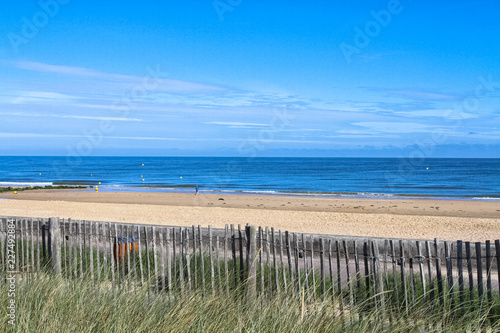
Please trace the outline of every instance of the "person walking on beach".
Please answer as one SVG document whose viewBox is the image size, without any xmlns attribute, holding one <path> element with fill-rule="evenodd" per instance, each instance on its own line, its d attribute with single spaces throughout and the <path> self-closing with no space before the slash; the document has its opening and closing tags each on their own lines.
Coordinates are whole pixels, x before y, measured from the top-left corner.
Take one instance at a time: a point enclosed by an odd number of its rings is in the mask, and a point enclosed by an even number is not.
<svg viewBox="0 0 500 333">
<path fill-rule="evenodd" d="M 199 189 L 198 185 L 196 185 L 195 190 L 196 190 L 195 195 L 198 195 L 199 193 Z"/>
</svg>

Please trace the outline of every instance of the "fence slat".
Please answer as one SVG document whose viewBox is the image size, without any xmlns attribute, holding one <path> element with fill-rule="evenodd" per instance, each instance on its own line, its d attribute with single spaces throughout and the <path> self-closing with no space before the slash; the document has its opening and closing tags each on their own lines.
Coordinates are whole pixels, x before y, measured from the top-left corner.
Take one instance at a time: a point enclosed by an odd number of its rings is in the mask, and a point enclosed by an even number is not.
<svg viewBox="0 0 500 333">
<path fill-rule="evenodd" d="M 186 266 L 187 278 L 187 286 L 188 290 L 191 290 L 192 288 L 191 266 L 191 262 L 189 252 L 189 239 L 190 241 L 189 234 L 189 228 L 185 228 L 184 231 L 185 234 L 184 239 L 184 245 L 185 251 L 184 249 Z"/>
<path fill-rule="evenodd" d="M 31 269 L 30 249 L 30 243 L 29 230 L 28 232 L 29 226 L 29 219 L 25 219 L 25 228 L 26 248 L 26 271 L 28 272 L 28 276 L 29 278 Z M 61 224 L 64 224 L 60 222 L 59 227 L 59 235 L 60 239 L 59 241 L 60 247 L 59 252 L 60 250 L 60 255 L 62 258 L 62 252 L 61 254 L 62 248 L 63 242 L 62 242 L 64 233 L 63 235 L 61 232 Z M 60 261 L 61 267 L 61 273 L 62 271 L 62 260 Z"/>
<path fill-rule="evenodd" d="M 303 257 L 304 265 L 304 271 L 305 277 L 304 284 L 306 288 L 308 298 L 309 296 L 310 298 L 309 281 L 309 272 L 308 268 L 307 251 L 308 251 L 307 246 L 306 239 L 304 234 L 301 234 L 302 244 Z"/>
<path fill-rule="evenodd" d="M 276 240 L 274 227 L 272 227 L 271 230 L 272 251 L 273 255 L 273 264 L 275 280 L 275 287 L 277 292 L 279 292 L 280 288 L 279 279 L 278 269 L 277 262 L 276 243 Z"/>
<path fill-rule="evenodd" d="M 8 223 L 6 218 L 0 218 L 0 267 L 0 271 L 8 271 L 5 260 L 6 259 L 5 246 L 7 243 L 7 236 L 6 227 L 4 230 L 4 224 Z"/>
<path fill-rule="evenodd" d="M 15 256 L 16 264 L 16 272 L 21 272 L 20 268 L 19 251 L 18 249 L 17 251 L 18 241 L 22 242 L 22 237 L 21 239 L 20 234 L 19 225 L 21 220 L 16 218 L 15 221 L 14 230 L 16 250 Z M 47 239 L 49 234 L 45 228 L 44 230 L 46 235 Z M 46 253 L 46 251 L 44 251 L 44 259 L 47 260 Z M 46 242 L 50 244 L 48 241 Z M 44 248 L 45 250 L 45 245 Z"/>
<path fill-rule="evenodd" d="M 255 299 L 256 295 L 257 278 L 256 273 L 256 249 L 257 245 L 256 238 L 256 230 L 255 226 L 251 226 L 247 225 L 245 228 L 245 233 L 247 241 L 247 261 L 246 266 L 247 270 L 246 274 L 247 288 L 247 297 L 251 299 Z"/>
<path fill-rule="evenodd" d="M 166 244 L 166 256 L 167 282 L 167 287 L 169 295 L 170 295 L 174 287 L 173 288 L 172 273 L 172 264 L 171 243 L 171 235 L 170 228 L 166 228 L 165 232 Z"/>
<path fill-rule="evenodd" d="M 311 261 L 311 268 L 312 288 L 312 294 L 315 299 L 316 297 L 316 283 L 315 274 L 314 255 L 314 236 L 311 235 L 310 237 L 310 241 Z"/>
<path fill-rule="evenodd" d="M 125 258 L 127 254 L 128 239 L 126 237 L 124 230 L 124 226 L 120 225 L 119 231 L 122 242 L 123 243 L 118 245 L 122 250 L 122 254 L 120 258 L 122 284 L 124 280 L 125 282 L 126 273 L 126 269 Z M 119 243 L 118 238 L 115 243 Z"/>
<path fill-rule="evenodd" d="M 127 245 L 126 243 L 127 251 L 126 249 L 127 257 L 127 277 L 129 277 L 128 281 L 129 285 L 130 286 L 131 266 L 131 259 L 132 253 L 135 253 L 135 241 L 130 231 L 130 227 L 128 224 L 126 227 L 125 225 L 126 233 Z"/>
<path fill-rule="evenodd" d="M 333 270 L 332 255 L 332 239 L 329 239 L 328 242 L 328 253 L 329 269 L 329 273 L 331 285 L 332 293 L 332 300 L 335 301 L 335 282 Z"/>
<path fill-rule="evenodd" d="M 449 288 L 448 293 L 450 300 L 450 308 L 453 313 L 455 310 L 454 290 L 453 275 L 452 261 L 451 254 L 451 242 L 445 242 L 445 252 L 446 262 L 447 272 L 448 290 Z"/>
<path fill-rule="evenodd" d="M 18 223 L 18 232 L 21 245 L 21 256 L 20 254 L 21 259 L 20 268 L 18 271 L 22 272 L 25 271 L 26 262 L 25 261 L 25 246 L 24 246 L 26 242 L 23 231 L 23 225 L 26 220 L 27 219 L 20 219 Z M 53 233 L 49 233 L 50 236 Z M 49 248 L 52 248 L 51 244 Z"/>
<path fill-rule="evenodd" d="M 478 293 L 480 304 L 484 303 L 483 302 L 483 297 L 484 293 L 483 288 L 483 282 L 482 263 L 481 246 L 481 242 L 477 242 L 475 243 L 476 255 L 477 275 Z"/>
<path fill-rule="evenodd" d="M 110 224 L 102 221 L 103 245 L 103 275 L 105 280 L 113 281 L 112 276 L 113 272 L 112 264 L 113 260 L 112 253 L 112 249 L 110 244 L 110 234 L 111 236 Z"/>
<path fill-rule="evenodd" d="M 346 266 L 347 284 L 348 282 L 349 292 L 349 296 L 350 304 L 351 308 L 352 308 L 354 304 L 353 293 L 353 288 L 350 271 L 349 254 L 348 248 L 346 240 L 342 240 L 344 254 Z"/>
<path fill-rule="evenodd" d="M 184 240 L 184 233 L 182 232 L 183 228 L 181 226 L 179 229 L 179 285 L 181 289 L 181 294 L 184 290 Z M 175 227 L 174 229 L 174 234 L 175 232 Z"/>
<path fill-rule="evenodd" d="M 197 251 L 197 244 L 196 233 L 196 229 L 195 225 L 192 225 L 192 233 L 193 237 L 192 241 L 193 255 L 193 259 L 194 265 L 193 264 L 194 285 L 194 289 L 198 288 L 198 270 Z M 227 230 L 227 226 L 226 224 L 226 228 Z"/>
<path fill-rule="evenodd" d="M 396 259 L 395 248 L 393 240 L 389 240 L 389 244 L 391 253 L 392 268 L 394 287 L 393 286 L 394 290 L 393 289 L 395 303 L 399 305 L 399 297 L 398 289 L 399 279 L 398 277 L 396 264 L 397 260 Z M 399 310 L 399 306 L 397 307 Z"/>
<path fill-rule="evenodd" d="M 220 254 L 220 248 L 219 250 L 220 244 L 220 236 L 216 236 L 215 251 L 216 249 L 216 259 L 217 275 L 217 279 L 219 286 L 221 282 L 221 273 Z"/>
<path fill-rule="evenodd" d="M 228 258 L 227 254 L 228 250 L 228 226 L 229 225 L 225 224 L 224 237 L 224 272 L 226 284 L 226 293 L 229 294 L 229 277 L 228 262 Z"/>
<path fill-rule="evenodd" d="M 439 298 L 440 305 L 444 310 L 444 299 L 443 282 L 441 268 L 441 261 L 439 247 L 439 239 L 435 237 L 434 244 L 436 259 L 436 281 L 437 279 Z"/>
<path fill-rule="evenodd" d="M 84 257 L 83 248 L 83 230 L 82 226 L 84 222 L 82 221 L 78 221 L 78 225 L 77 223 L 78 229 L 77 229 L 79 252 L 79 264 L 80 278 L 83 279 L 84 272 L 83 271 L 83 255 Z"/>
<path fill-rule="evenodd" d="M 177 278 L 177 251 L 177 239 L 176 228 L 172 228 L 172 263 L 173 275 L 176 285 L 179 280 Z"/>
<path fill-rule="evenodd" d="M 270 243 L 271 245 L 270 239 L 270 235 L 269 228 L 265 226 L 266 244 L 266 262 L 268 275 L 267 278 L 267 285 L 269 290 L 269 294 L 272 295 L 272 278 L 271 273 L 270 254 Z"/>
<path fill-rule="evenodd" d="M 380 274 L 380 256 L 379 251 L 378 242 L 374 241 L 375 242 L 372 242 L 373 249 L 373 253 L 375 258 L 375 267 L 377 275 L 378 283 L 378 289 L 380 304 L 382 311 L 382 316 L 384 319 L 385 315 L 385 302 L 384 285 L 382 277 L 382 274 Z"/>
<path fill-rule="evenodd" d="M 288 231 L 285 231 L 285 239 L 287 256 L 288 264 L 288 268 L 290 276 L 290 283 L 292 287 L 294 284 L 294 273 L 291 254 L 290 234 Z M 499 269 L 499 273 L 500 275 L 500 271 Z"/>
<path fill-rule="evenodd" d="M 238 228 L 239 250 L 239 258 L 240 268 L 239 266 L 240 274 L 240 283 L 244 283 L 246 278 L 244 263 L 245 260 L 244 257 L 243 245 L 245 242 L 244 236 L 245 237 L 240 224 L 238 224 Z"/>
<path fill-rule="evenodd" d="M 148 227 L 143 227 L 145 238 L 144 242 L 145 248 L 144 250 L 146 258 L 147 278 L 147 283 L 150 284 L 151 282 L 151 271 L 150 252 L 150 241 L 148 235 Z"/>
<path fill-rule="evenodd" d="M 237 262 L 236 257 L 236 236 L 235 231 L 234 224 L 230 224 L 231 234 L 231 246 L 232 254 L 233 266 L 234 286 L 236 287 L 238 284 Z"/>
<path fill-rule="evenodd" d="M 500 294 L 500 240 L 495 240 L 496 259 L 497 265 L 497 276 L 498 284 L 499 296 Z"/>
<path fill-rule="evenodd" d="M 131 228 L 131 232 L 133 243 L 132 268 L 133 266 L 133 280 L 136 284 L 138 280 L 137 269 L 137 261 L 138 249 L 140 245 L 139 239 L 140 235 L 135 235 L 135 230 L 139 230 L 133 225 L 129 228 Z"/>
<path fill-rule="evenodd" d="M 295 260 L 295 270 L 297 278 L 297 286 L 299 294 L 301 291 L 302 293 L 301 280 L 301 279 L 299 267 L 299 242 L 298 237 L 296 233 L 293 233 L 293 241 L 295 249 L 294 248 Z"/>
<path fill-rule="evenodd" d="M 95 238 L 96 248 L 95 246 L 96 252 L 96 266 L 97 280 L 99 284 L 101 281 L 101 266 L 100 253 L 101 241 L 99 232 L 99 228 L 100 222 L 95 222 Z"/>
<path fill-rule="evenodd" d="M 370 282 L 369 263 L 369 255 L 368 242 L 365 240 L 363 243 L 363 252 L 364 272 L 364 279 L 366 288 L 367 298 L 370 298 Z"/>
<path fill-rule="evenodd" d="M 92 239 L 93 223 L 91 220 L 89 223 L 89 262 L 91 278 L 92 282 L 94 282 L 94 265 L 93 248 L 93 244 Z"/>
<path fill-rule="evenodd" d="M 203 295 L 205 295 L 205 273 L 204 256 L 203 243 L 202 234 L 202 230 L 201 225 L 198 225 L 198 231 L 199 245 L 199 249 L 201 265 L 201 275 L 202 285 Z M 235 259 L 234 255 L 235 255 L 233 250 L 233 258 L 234 264 L 236 259 Z M 235 285 L 237 285 L 236 276 L 235 277 Z M 232 229 L 234 229 L 233 225 L 232 224 Z"/>
<path fill-rule="evenodd" d="M 379 307 L 379 305 L 377 301 L 378 298 L 379 300 L 378 289 L 378 282 L 379 278 L 376 263 L 375 248 L 374 241 L 370 240 L 368 244 L 369 248 L 370 262 L 369 260 L 370 268 L 370 273 L 372 288 L 372 292 L 373 298 L 376 302 L 376 306 Z"/>
<path fill-rule="evenodd" d="M 357 243 L 355 239 L 353 242 L 354 260 L 355 264 L 356 280 L 358 290 L 361 290 L 361 279 L 360 266 L 359 261 Z"/>
<path fill-rule="evenodd" d="M 491 307 L 492 305 L 492 291 L 491 270 L 491 244 L 490 240 L 486 240 L 485 244 L 486 246 L 486 263 L 487 283 L 487 290 L 488 306 Z"/>
<path fill-rule="evenodd" d="M 403 240 L 399 240 L 400 251 L 400 255 L 401 275 L 402 287 L 403 299 L 403 303 L 406 311 L 408 314 L 408 303 L 407 286 L 405 268 L 405 253 L 404 244 Z"/>
<path fill-rule="evenodd" d="M 213 235 L 212 226 L 210 225 L 208 226 L 209 240 L 209 247 L 210 267 L 210 275 L 212 292 L 214 295 L 215 291 L 215 277 L 214 266 L 213 245 Z M 240 256 L 244 255 L 240 251 Z M 240 236 L 241 238 L 241 234 L 240 232 Z"/>
<path fill-rule="evenodd" d="M 457 242 L 457 263 L 458 275 L 459 293 L 458 291 L 459 299 L 459 307 L 461 308 L 461 312 L 462 312 L 464 304 L 464 289 L 463 268 L 463 243 L 460 239 Z"/>
<path fill-rule="evenodd" d="M 158 257 L 159 253 L 158 252 L 158 248 L 156 236 L 156 227 L 151 227 L 152 241 L 153 262 L 154 270 L 154 275 L 153 273 L 155 289 L 157 291 L 159 290 L 159 286 L 158 279 L 160 275 L 158 273 Z"/>
<path fill-rule="evenodd" d="M 115 269 L 114 248 L 113 250 L 112 232 L 111 223 L 107 222 L 108 231 L 108 235 L 107 235 L 109 247 L 110 269 L 111 267 L 111 279 L 113 286 L 116 284 Z M 75 260 L 75 276 L 76 274 L 76 258 Z M 116 228 L 116 226 L 114 223 L 114 227 Z M 76 224 L 75 222 L 75 226 L 76 228 Z"/>
<path fill-rule="evenodd" d="M 389 286 L 388 267 L 388 260 L 389 250 L 388 239 L 384 240 L 383 257 L 384 262 L 383 265 L 383 274 L 385 281 L 385 289 L 387 290 L 391 290 L 390 286 Z"/>
<path fill-rule="evenodd" d="M 282 276 L 284 289 L 286 292 L 287 288 L 287 284 L 286 271 L 284 264 L 283 257 L 284 257 L 283 248 L 283 235 L 281 230 L 279 230 L 279 235 L 280 253 L 280 261 Z"/>
<path fill-rule="evenodd" d="M 424 266 L 423 259 L 425 258 L 423 255 L 420 241 L 417 241 L 416 244 L 417 248 L 418 264 L 419 264 L 420 278 L 422 286 L 423 298 L 424 302 L 428 301 L 427 300 L 427 288 L 425 276 Z"/>
<path fill-rule="evenodd" d="M 339 307 L 341 312 L 343 313 L 342 289 L 341 270 L 341 264 L 340 247 L 339 240 L 335 240 L 335 246 L 337 265 L 337 288 L 339 295 Z"/>
<path fill-rule="evenodd" d="M 264 265 L 262 257 L 263 257 L 264 246 L 263 229 L 260 225 L 258 228 L 258 236 L 259 256 L 259 271 L 260 289 L 260 293 L 264 295 L 265 289 Z"/>
<path fill-rule="evenodd" d="M 41 247 L 40 247 L 42 239 L 41 238 L 41 229 L 43 226 L 43 224 L 41 220 L 39 219 L 37 219 L 37 239 L 38 243 L 37 252 L 37 271 L 40 271 L 40 255 Z M 70 259 L 71 261 L 71 256 Z M 7 243 L 6 244 L 7 246 Z M 500 277 L 500 274 L 499 275 Z"/>
<path fill-rule="evenodd" d="M 144 273 L 143 264 L 142 247 L 142 243 L 141 239 L 142 239 L 141 229 L 139 225 L 138 226 L 137 224 L 136 229 L 138 236 L 138 254 L 139 270 L 141 285 L 142 287 L 144 284 Z"/>
<path fill-rule="evenodd" d="M 165 268 L 166 264 L 165 259 L 165 255 L 164 248 L 165 248 L 163 231 L 164 230 L 160 229 L 158 235 L 159 241 L 159 245 L 160 265 L 160 275 L 161 289 L 162 291 L 166 289 L 166 283 Z"/>
<path fill-rule="evenodd" d="M 325 289 L 326 285 L 325 280 L 324 261 L 324 240 L 323 238 L 319 238 L 320 256 L 320 269 L 321 289 L 321 295 L 324 302 L 325 299 Z"/>
<path fill-rule="evenodd" d="M 32 272 L 35 273 L 35 245 L 38 246 L 38 243 L 35 242 L 34 227 L 34 222 L 32 218 L 30 218 L 30 229 L 31 249 L 31 264 Z M 64 251 L 64 261 L 66 258 L 66 245 L 65 238 L 63 237 Z M 63 263 L 65 264 L 65 260 Z M 64 227 L 64 222 L 63 225 Z"/>
</svg>

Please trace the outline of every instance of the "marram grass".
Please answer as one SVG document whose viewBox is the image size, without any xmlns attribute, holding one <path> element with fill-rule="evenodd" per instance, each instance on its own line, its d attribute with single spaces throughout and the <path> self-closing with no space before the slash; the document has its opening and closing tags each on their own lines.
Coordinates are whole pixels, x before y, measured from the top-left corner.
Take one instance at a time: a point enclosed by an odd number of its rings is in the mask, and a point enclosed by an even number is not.
<svg viewBox="0 0 500 333">
<path fill-rule="evenodd" d="M 36 278 L 18 280 L 16 284 L 16 326 L 9 325 L 6 315 L 0 325 L 0 332 L 458 332 L 499 331 L 488 318 L 486 309 L 480 309 L 456 316 L 422 307 L 413 309 L 409 317 L 399 313 L 394 309 L 386 308 L 385 317 L 377 307 L 367 311 L 366 303 L 350 308 L 345 304 L 341 314 L 338 304 L 338 299 L 306 303 L 304 293 L 298 293 L 295 297 L 275 295 L 250 300 L 245 297 L 243 290 L 234 290 L 227 294 L 225 289 L 204 295 L 199 291 L 181 293 L 176 292 L 169 296 L 167 292 L 156 294 L 146 288 L 140 288 L 132 291 L 106 286 L 97 286 L 90 281 L 74 281 L 40 273 Z M 7 285 L 3 284 L 0 293 L 0 302 L 4 315 L 9 301 Z"/>
</svg>

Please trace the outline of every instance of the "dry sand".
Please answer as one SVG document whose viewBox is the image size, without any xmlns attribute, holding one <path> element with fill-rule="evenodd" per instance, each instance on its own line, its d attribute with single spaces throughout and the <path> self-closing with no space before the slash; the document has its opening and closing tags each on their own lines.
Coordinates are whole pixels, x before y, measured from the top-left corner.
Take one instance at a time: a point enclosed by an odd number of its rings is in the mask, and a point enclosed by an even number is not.
<svg viewBox="0 0 500 333">
<path fill-rule="evenodd" d="M 447 200 L 365 199 L 344 199 L 297 197 L 203 194 L 198 195 L 177 193 L 127 192 L 116 193 L 112 192 L 41 190 L 32 191 L 0 193 L 0 197 L 16 200 L 0 200 L 0 216 L 47 217 L 57 216 L 63 218 L 182 226 L 201 225 L 205 226 L 222 227 L 226 224 L 252 224 L 296 232 L 358 236 L 425 239 L 437 237 L 444 240 L 484 241 L 488 239 L 492 240 L 500 238 L 500 202 L 456 201 Z"/>
</svg>

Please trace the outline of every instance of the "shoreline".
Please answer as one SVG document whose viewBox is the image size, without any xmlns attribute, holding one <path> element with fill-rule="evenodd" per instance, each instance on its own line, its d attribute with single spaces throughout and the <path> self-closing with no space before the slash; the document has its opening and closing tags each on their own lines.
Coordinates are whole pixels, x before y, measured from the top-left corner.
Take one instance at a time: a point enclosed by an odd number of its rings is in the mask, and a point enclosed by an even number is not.
<svg viewBox="0 0 500 333">
<path fill-rule="evenodd" d="M 500 238 L 500 204 L 492 202 L 430 200 L 422 199 L 415 200 L 365 199 L 339 199 L 302 197 L 233 195 L 138 192 L 110 192 L 50 190 L 20 192 L 16 194 L 9 192 L 0 194 L 0 198 L 12 200 L 0 200 L 0 215 L 7 216 L 40 217 L 56 217 L 98 221 L 121 222 L 178 226 L 211 225 L 215 228 L 222 228 L 227 224 L 251 224 L 295 232 L 370 237 L 417 239 L 433 239 L 437 237 L 443 240 L 486 241 Z"/>
<path fill-rule="evenodd" d="M 211 195 L 234 195 L 253 196 L 292 197 L 324 199 L 338 199 L 342 200 L 357 199 L 403 200 L 431 200 L 488 202 L 488 201 L 500 203 L 500 195 L 495 194 L 451 195 L 420 194 L 400 193 L 378 193 L 356 192 L 325 192 L 276 190 L 270 191 L 248 190 L 208 189 L 200 188 L 200 194 Z M 139 193 L 169 193 L 192 194 L 195 185 L 124 185 L 101 184 L 59 183 L 48 182 L 44 183 L 35 183 L 3 182 L 0 188 L 24 189 L 29 189 L 27 185 L 45 184 L 41 186 L 53 186 L 56 191 L 58 186 L 64 187 L 70 191 L 77 191 L 82 189 L 78 187 L 88 187 L 84 190 L 93 191 L 97 186 L 101 192 L 124 193 L 122 192 Z"/>
</svg>

